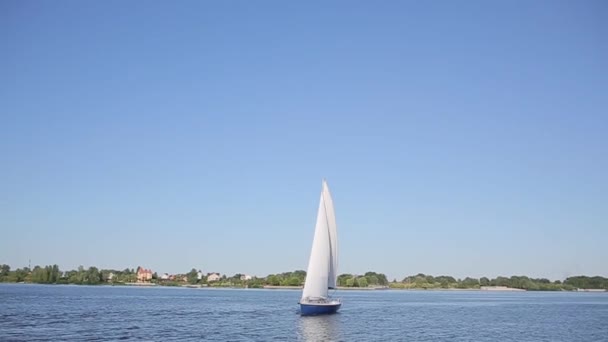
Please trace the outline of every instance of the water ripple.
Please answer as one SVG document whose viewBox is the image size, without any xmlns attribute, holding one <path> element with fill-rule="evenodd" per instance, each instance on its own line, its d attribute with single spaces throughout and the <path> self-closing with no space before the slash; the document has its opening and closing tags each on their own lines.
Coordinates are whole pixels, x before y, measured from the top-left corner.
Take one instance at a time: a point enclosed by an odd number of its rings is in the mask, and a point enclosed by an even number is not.
<svg viewBox="0 0 608 342">
<path fill-rule="evenodd" d="M 0 288 L 0 341 L 97 340 L 191 341 L 208 340 L 250 341 L 372 341 L 376 340 L 413 341 L 608 341 L 608 293 L 510 293 L 407 291 L 350 291 L 341 293 L 344 304 L 339 314 L 329 316 L 301 317 L 296 309 L 300 291 L 220 290 L 161 288 L 46 286 L 2 284 Z"/>
</svg>

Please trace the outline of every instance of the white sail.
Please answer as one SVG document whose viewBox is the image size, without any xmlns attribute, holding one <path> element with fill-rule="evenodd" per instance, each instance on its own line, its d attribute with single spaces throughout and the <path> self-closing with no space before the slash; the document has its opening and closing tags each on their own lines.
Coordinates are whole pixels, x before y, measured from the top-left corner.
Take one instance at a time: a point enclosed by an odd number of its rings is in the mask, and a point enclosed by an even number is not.
<svg viewBox="0 0 608 342">
<path fill-rule="evenodd" d="M 311 253 L 304 287 L 302 297 L 303 300 L 309 298 L 327 298 L 328 292 L 328 288 L 335 288 L 337 275 L 337 233 L 333 203 L 326 182 L 324 181 L 321 195 Z"/>
<path fill-rule="evenodd" d="M 337 228 L 333 203 L 332 197 L 326 182 L 324 180 L 323 185 L 323 192 L 326 211 L 327 221 L 329 233 L 330 245 L 330 266 L 328 280 L 328 288 L 335 289 L 337 284 L 338 251 Z"/>
</svg>

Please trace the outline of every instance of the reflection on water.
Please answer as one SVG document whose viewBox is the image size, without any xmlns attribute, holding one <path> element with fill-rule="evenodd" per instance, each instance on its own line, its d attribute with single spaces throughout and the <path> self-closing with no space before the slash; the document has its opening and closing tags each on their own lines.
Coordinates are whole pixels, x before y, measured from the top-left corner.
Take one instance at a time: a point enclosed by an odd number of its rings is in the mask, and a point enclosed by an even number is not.
<svg viewBox="0 0 608 342">
<path fill-rule="evenodd" d="M 335 341 L 340 340 L 341 333 L 339 315 L 338 313 L 333 315 L 307 316 L 301 316 L 299 320 L 298 330 L 301 338 L 305 341 Z"/>
</svg>

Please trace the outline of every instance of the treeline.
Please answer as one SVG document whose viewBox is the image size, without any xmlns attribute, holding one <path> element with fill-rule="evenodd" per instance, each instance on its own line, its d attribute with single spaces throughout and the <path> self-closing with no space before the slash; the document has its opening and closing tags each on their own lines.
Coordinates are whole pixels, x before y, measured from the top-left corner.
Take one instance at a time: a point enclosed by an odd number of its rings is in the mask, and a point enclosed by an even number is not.
<svg viewBox="0 0 608 342">
<path fill-rule="evenodd" d="M 373 272 L 368 272 L 361 276 L 349 274 L 343 274 L 338 276 L 338 286 L 347 287 L 358 287 L 381 286 L 388 286 L 389 283 L 385 274 Z"/>
<path fill-rule="evenodd" d="M 357 287 L 380 286 L 388 286 L 389 283 L 385 274 L 373 272 L 368 272 L 363 275 L 342 274 L 337 277 L 337 286 L 346 287 Z M 301 286 L 304 284 L 306 276 L 306 272 L 302 270 L 298 270 L 293 272 L 287 272 L 279 274 L 273 274 L 269 275 L 265 278 L 262 278 L 264 285 L 281 286 Z"/>
<path fill-rule="evenodd" d="M 71 284 L 94 285 L 104 283 L 114 283 L 118 284 L 136 282 L 137 278 L 136 272 L 132 269 L 118 270 L 100 270 L 96 267 L 90 267 L 86 270 L 82 265 L 75 270 L 61 271 L 57 265 L 49 265 L 44 267 L 36 266 L 31 270 L 27 267 L 11 270 L 9 265 L 4 264 L 0 266 L 0 282 L 24 282 L 46 284 Z"/>
<path fill-rule="evenodd" d="M 137 282 L 137 272 L 133 269 L 116 270 L 110 269 L 99 269 L 93 266 L 86 269 L 80 265 L 77 270 L 61 271 L 57 265 L 51 265 L 43 267 L 36 266 L 31 270 L 27 267 L 11 270 L 10 265 L 0 265 L 0 282 L 19 282 L 49 284 L 81 284 L 85 285 L 108 284 L 121 284 Z M 161 280 L 155 272 L 149 282 L 169 286 L 194 285 L 216 287 L 236 287 L 261 288 L 267 285 L 274 286 L 303 286 L 306 276 L 306 272 L 302 270 L 272 274 L 262 278 L 256 277 L 248 277 L 239 273 L 232 276 L 222 275 L 218 281 L 209 281 L 206 275 L 200 276 L 196 269 L 192 268 L 189 272 L 172 276 L 171 280 Z M 373 272 L 368 272 L 363 275 L 342 274 L 338 278 L 338 286 L 350 287 L 387 286 L 389 282 L 384 274 Z"/>
<path fill-rule="evenodd" d="M 185 279 L 188 284 L 193 285 L 199 285 L 213 287 L 232 287 L 255 288 L 262 288 L 265 284 L 263 278 L 251 277 L 249 280 L 246 275 L 240 273 L 230 276 L 222 275 L 218 281 L 208 281 L 208 275 L 202 275 L 199 280 L 198 275 L 199 271 L 193 268 L 190 272 L 186 274 L 182 277 L 181 275 L 176 276 L 177 280 L 167 282 L 167 281 L 153 279 L 153 281 L 163 285 L 172 285 L 179 286 L 184 283 L 180 283 L 179 279 Z"/>
<path fill-rule="evenodd" d="M 369 271 L 362 275 L 344 274 L 339 275 L 337 285 L 341 287 L 369 287 L 386 286 L 397 289 L 478 289 L 484 286 L 501 286 L 527 290 L 554 291 L 584 289 L 599 289 L 608 290 L 608 278 L 597 276 L 593 277 L 583 276 L 568 277 L 564 282 L 559 280 L 553 281 L 543 278 L 531 278 L 524 276 L 498 277 L 491 279 L 486 277 L 457 279 L 450 276 L 435 276 L 420 274 L 409 276 L 400 281 L 394 280 L 390 283 L 384 274 Z M 9 265 L 3 264 L 0 268 L 0 282 L 55 284 L 81 284 L 85 285 L 108 284 L 121 284 L 138 282 L 136 270 L 127 268 L 123 270 L 99 269 L 93 266 L 85 269 L 82 265 L 75 270 L 61 271 L 57 265 L 35 266 L 32 270 L 26 267 L 12 270 Z M 302 270 L 269 275 L 263 278 L 249 277 L 238 273 L 230 277 L 224 275 L 217 281 L 207 282 L 207 276 L 199 277 L 199 271 L 193 268 L 190 272 L 173 276 L 173 280 L 160 280 L 155 272 L 152 276 L 151 282 L 166 285 L 192 285 L 259 288 L 267 285 L 276 286 L 301 286 L 305 283 L 306 272 Z"/>
<path fill-rule="evenodd" d="M 286 272 L 278 274 L 271 274 L 264 278 L 264 285 L 279 286 L 299 286 L 303 285 L 306 277 L 306 272 L 302 270 L 297 270 L 293 272 Z"/>
<path fill-rule="evenodd" d="M 563 282 L 568 285 L 572 286 L 576 288 L 587 289 L 603 289 L 608 290 L 608 278 L 597 276 L 592 277 L 582 276 L 577 276 L 573 277 L 569 277 Z"/>
<path fill-rule="evenodd" d="M 400 283 L 395 280 L 390 284 L 390 288 L 433 289 L 448 289 L 452 288 L 465 289 L 478 289 L 485 286 L 499 286 L 526 290 L 535 291 L 569 291 L 577 289 L 603 289 L 608 290 L 608 278 L 598 277 L 600 276 L 592 277 L 582 276 L 570 277 L 563 281 L 557 280 L 552 282 L 548 279 L 542 278 L 531 278 L 524 276 L 499 277 L 492 279 L 486 277 L 476 278 L 467 277 L 463 279 L 456 279 L 450 276 L 435 276 L 421 274 L 405 277 Z"/>
</svg>

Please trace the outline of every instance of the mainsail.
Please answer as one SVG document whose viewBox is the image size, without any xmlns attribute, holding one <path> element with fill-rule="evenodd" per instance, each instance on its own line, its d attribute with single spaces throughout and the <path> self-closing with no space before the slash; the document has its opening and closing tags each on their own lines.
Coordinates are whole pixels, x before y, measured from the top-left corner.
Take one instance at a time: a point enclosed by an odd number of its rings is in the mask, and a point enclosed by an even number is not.
<svg viewBox="0 0 608 342">
<path fill-rule="evenodd" d="M 337 240 L 337 228 L 335 220 L 335 215 L 332 198 L 327 184 L 324 180 L 321 195 L 311 253 L 303 292 L 302 299 L 324 298 L 328 298 L 328 288 L 336 288 L 337 272 L 338 249 Z"/>
<path fill-rule="evenodd" d="M 334 289 L 337 285 L 337 281 L 338 271 L 338 252 L 337 229 L 334 206 L 333 205 L 333 201 L 328 187 L 326 182 L 324 180 L 323 186 L 327 220 L 329 232 L 330 248 L 330 266 L 328 280 L 328 288 Z"/>
</svg>

